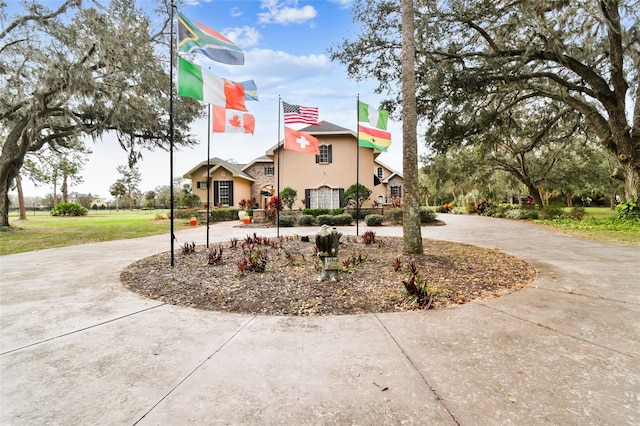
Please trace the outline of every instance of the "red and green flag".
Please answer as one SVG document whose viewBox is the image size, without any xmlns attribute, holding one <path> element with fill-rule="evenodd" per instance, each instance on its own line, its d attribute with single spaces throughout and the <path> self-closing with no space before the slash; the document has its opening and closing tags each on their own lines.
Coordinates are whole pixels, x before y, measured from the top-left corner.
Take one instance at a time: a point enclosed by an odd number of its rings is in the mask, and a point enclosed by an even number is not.
<svg viewBox="0 0 640 426">
<path fill-rule="evenodd" d="M 358 133 L 359 146 L 364 147 L 372 148 L 381 151 L 387 151 L 387 149 L 391 143 L 391 133 L 378 129 L 370 128 L 359 124 L 358 128 L 359 132 Z"/>
</svg>

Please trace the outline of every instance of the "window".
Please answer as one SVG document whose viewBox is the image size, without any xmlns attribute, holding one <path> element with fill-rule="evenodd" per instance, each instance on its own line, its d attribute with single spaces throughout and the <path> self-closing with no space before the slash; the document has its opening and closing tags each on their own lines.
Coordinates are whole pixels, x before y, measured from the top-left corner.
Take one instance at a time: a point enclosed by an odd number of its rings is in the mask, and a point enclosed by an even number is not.
<svg viewBox="0 0 640 426">
<path fill-rule="evenodd" d="M 402 196 L 402 187 L 400 186 L 391 186 L 390 189 L 390 193 L 392 197 L 396 197 L 401 198 Z"/>
<path fill-rule="evenodd" d="M 274 167 L 272 166 L 266 166 L 268 167 L 264 167 L 264 175 L 269 176 L 273 176 L 274 174 Z"/>
<path fill-rule="evenodd" d="M 384 178 L 383 177 L 383 169 L 382 167 L 378 167 L 377 170 L 377 177 L 380 179 Z"/>
<path fill-rule="evenodd" d="M 213 185 L 214 193 L 213 201 L 214 205 L 223 205 L 228 206 L 232 205 L 234 201 L 233 188 L 233 181 L 214 181 Z"/>
<path fill-rule="evenodd" d="M 218 202 L 224 205 L 229 205 L 229 182 L 227 181 L 222 181 L 219 183 Z"/>
<path fill-rule="evenodd" d="M 316 163 L 323 164 L 328 164 L 332 163 L 332 145 L 320 145 L 319 148 L 320 154 L 316 156 Z"/>
<path fill-rule="evenodd" d="M 324 208 L 333 209 L 343 207 L 343 202 L 344 188 L 332 188 L 325 186 L 316 189 L 309 189 L 305 191 L 306 205 L 307 208 Z"/>
<path fill-rule="evenodd" d="M 199 189 L 206 189 L 207 187 L 207 182 L 205 181 L 198 181 L 196 184 L 196 188 Z"/>
</svg>

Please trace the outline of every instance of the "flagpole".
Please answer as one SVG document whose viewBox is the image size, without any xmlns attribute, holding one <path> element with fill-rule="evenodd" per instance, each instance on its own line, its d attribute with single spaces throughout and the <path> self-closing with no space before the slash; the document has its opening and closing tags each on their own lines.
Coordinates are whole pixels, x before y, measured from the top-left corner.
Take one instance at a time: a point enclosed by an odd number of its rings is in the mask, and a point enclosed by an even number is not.
<svg viewBox="0 0 640 426">
<path fill-rule="evenodd" d="M 279 94 L 278 101 L 278 133 L 277 150 L 278 154 L 277 159 L 278 163 L 277 178 L 277 187 L 276 194 L 278 197 L 278 202 L 276 205 L 276 217 L 277 237 L 279 238 L 279 208 L 280 178 L 281 161 L 280 146 L 280 142 L 281 132 L 280 134 L 281 126 L 281 98 Z"/>
<path fill-rule="evenodd" d="M 171 19 L 170 29 L 170 99 L 169 114 L 170 118 L 169 122 L 170 156 L 170 241 L 170 249 L 171 253 L 170 258 L 170 266 L 173 267 L 175 259 L 174 250 L 174 242 L 175 238 L 174 231 L 174 201 L 173 178 L 173 159 L 174 137 L 174 106 L 173 83 L 173 77 L 174 69 L 173 65 L 174 49 L 174 14 L 175 4 L 173 0 L 171 2 L 171 11 L 170 15 Z"/>
<path fill-rule="evenodd" d="M 359 236 L 359 218 L 360 214 L 359 201 L 359 156 L 360 158 L 359 151 L 360 153 L 359 146 L 359 133 L 358 129 L 359 121 L 359 94 L 357 94 L 357 101 L 356 105 L 357 111 L 356 136 L 356 148 L 357 152 L 356 159 L 357 157 L 356 166 L 356 236 Z"/>
<path fill-rule="evenodd" d="M 211 129 L 211 112 L 212 106 L 207 104 L 208 112 L 208 130 L 207 153 L 207 181 L 206 185 L 207 195 L 207 209 L 206 232 L 206 245 L 209 249 L 209 236 L 210 214 L 210 177 L 210 159 Z"/>
</svg>

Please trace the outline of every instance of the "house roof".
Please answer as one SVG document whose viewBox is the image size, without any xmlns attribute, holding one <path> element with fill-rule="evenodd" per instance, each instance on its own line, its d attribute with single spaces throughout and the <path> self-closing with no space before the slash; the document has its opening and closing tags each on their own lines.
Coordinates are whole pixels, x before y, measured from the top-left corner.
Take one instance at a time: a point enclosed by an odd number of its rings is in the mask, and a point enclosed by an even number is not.
<svg viewBox="0 0 640 426">
<path fill-rule="evenodd" d="M 274 163 L 273 159 L 266 156 L 261 156 L 251 161 L 249 164 L 243 165 L 242 170 L 243 172 L 251 166 L 257 163 L 269 163 L 273 164 Z"/>
<path fill-rule="evenodd" d="M 381 162 L 380 162 L 377 158 L 373 161 L 377 164 L 387 169 L 392 172 L 390 176 L 383 180 L 384 183 L 387 183 L 389 179 L 396 175 L 402 178 L 403 178 L 403 175 L 392 168 Z"/>
<path fill-rule="evenodd" d="M 313 136 L 334 135 L 343 135 L 347 134 L 353 136 L 357 141 L 357 134 L 350 130 L 345 128 L 326 121 L 321 121 L 319 126 L 308 126 L 300 129 L 300 131 L 307 133 Z M 273 146 L 266 151 L 267 156 L 271 155 L 275 155 L 276 150 L 282 145 L 283 141 L 282 139 L 279 143 Z"/>
<path fill-rule="evenodd" d="M 233 177 L 240 177 L 250 181 L 255 181 L 255 179 L 247 174 L 241 170 L 242 165 L 235 165 L 227 162 L 219 158 L 215 157 L 208 160 L 210 167 L 209 174 L 218 169 L 219 168 L 223 168 L 231 173 Z M 207 161 L 203 161 L 184 174 L 183 177 L 189 179 L 193 179 L 193 174 L 199 169 L 204 166 L 205 168 L 207 165 Z M 202 177 L 207 177 L 207 170 L 202 174 Z"/>
<path fill-rule="evenodd" d="M 299 130 L 312 135 L 331 135 L 350 134 L 357 138 L 357 135 L 353 131 L 326 121 L 321 121 L 319 126 L 308 126 Z"/>
</svg>

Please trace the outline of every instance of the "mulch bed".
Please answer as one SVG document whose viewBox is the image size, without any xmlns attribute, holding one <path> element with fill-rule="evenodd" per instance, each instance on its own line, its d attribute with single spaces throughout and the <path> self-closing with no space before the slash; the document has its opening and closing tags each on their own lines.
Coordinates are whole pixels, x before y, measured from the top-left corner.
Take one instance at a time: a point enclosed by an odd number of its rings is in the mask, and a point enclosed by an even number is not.
<svg viewBox="0 0 640 426">
<path fill-rule="evenodd" d="M 239 241 L 211 244 L 209 248 L 198 246 L 190 253 L 176 253 L 174 267 L 170 267 L 170 253 L 166 252 L 140 260 L 126 268 L 121 274 L 121 281 L 125 287 L 146 297 L 172 304 L 207 310 L 251 314 L 305 316 L 392 312 L 422 309 L 407 292 L 403 283 L 409 278 L 408 266 L 411 261 L 416 263 L 419 280 L 426 280 L 430 290 L 437 294 L 429 308 L 439 309 L 480 300 L 498 297 L 522 288 L 531 283 L 536 275 L 533 267 L 520 259 L 492 250 L 462 244 L 433 240 L 423 240 L 424 254 L 416 256 L 402 255 L 403 240 L 397 237 L 375 237 L 373 244 L 364 244 L 362 237 L 343 236 L 340 241 L 339 257 L 344 266 L 337 282 L 318 282 L 322 264 L 317 256 L 314 242 L 305 242 L 296 237 L 265 238 L 257 230 L 253 235 Z M 264 272 L 246 271 L 241 273 L 238 264 L 249 258 L 254 250 L 267 259 Z M 210 251 L 222 249 L 221 261 L 209 265 Z M 401 266 L 397 271 L 393 264 L 399 261 Z"/>
</svg>

